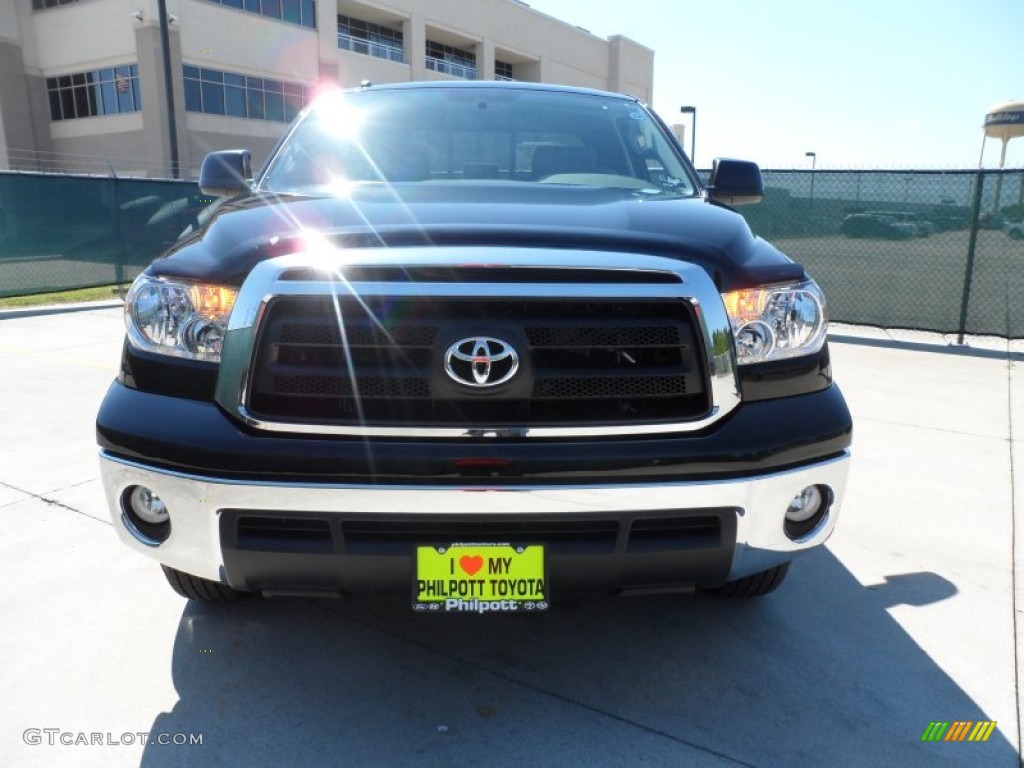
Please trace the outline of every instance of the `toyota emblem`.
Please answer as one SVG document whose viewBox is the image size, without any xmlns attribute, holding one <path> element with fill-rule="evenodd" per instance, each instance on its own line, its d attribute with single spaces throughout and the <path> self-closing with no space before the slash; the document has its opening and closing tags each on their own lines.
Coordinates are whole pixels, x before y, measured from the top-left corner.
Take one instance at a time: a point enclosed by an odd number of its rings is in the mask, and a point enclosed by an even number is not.
<svg viewBox="0 0 1024 768">
<path fill-rule="evenodd" d="M 479 388 L 494 387 L 509 381 L 519 369 L 519 356 L 512 345 L 500 339 L 480 336 L 461 339 L 450 345 L 445 353 L 444 362 L 445 371 L 452 380 L 462 385 Z"/>
</svg>

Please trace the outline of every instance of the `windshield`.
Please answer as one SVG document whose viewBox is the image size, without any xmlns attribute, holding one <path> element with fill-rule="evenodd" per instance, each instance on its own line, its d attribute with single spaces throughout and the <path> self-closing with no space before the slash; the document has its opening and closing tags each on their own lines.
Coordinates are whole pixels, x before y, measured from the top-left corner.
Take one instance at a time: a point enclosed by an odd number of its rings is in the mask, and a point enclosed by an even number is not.
<svg viewBox="0 0 1024 768">
<path fill-rule="evenodd" d="M 326 194 L 355 182 L 534 183 L 580 185 L 623 189 L 636 196 L 694 196 L 696 187 L 661 127 L 643 107 L 630 100 L 596 94 L 494 87 L 478 88 L 371 89 L 350 93 L 332 93 L 318 99 L 278 152 L 260 183 L 260 190 L 282 193 Z"/>
</svg>

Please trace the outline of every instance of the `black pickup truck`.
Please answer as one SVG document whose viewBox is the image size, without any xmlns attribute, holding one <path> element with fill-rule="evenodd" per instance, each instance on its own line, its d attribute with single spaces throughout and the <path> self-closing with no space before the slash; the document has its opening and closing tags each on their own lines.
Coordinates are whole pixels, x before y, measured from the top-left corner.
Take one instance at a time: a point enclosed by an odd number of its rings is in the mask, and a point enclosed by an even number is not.
<svg viewBox="0 0 1024 768">
<path fill-rule="evenodd" d="M 220 199 L 214 211 L 136 279 L 126 300 L 127 333 L 120 371 L 97 416 L 104 484 L 116 529 L 126 544 L 161 563 L 172 587 L 188 598 L 218 601 L 250 595 L 341 595 L 398 591 L 422 612 L 540 611 L 566 593 L 701 589 L 712 594 L 751 596 L 773 591 L 796 555 L 825 542 L 835 527 L 848 471 L 852 419 L 830 372 L 825 296 L 803 268 L 753 234 L 732 205 L 757 202 L 764 191 L 756 164 L 717 160 L 706 189 L 664 123 L 634 98 L 588 90 L 520 83 L 432 82 L 327 92 L 301 113 L 255 178 L 246 150 L 211 153 L 204 162 L 199 186 Z"/>
</svg>

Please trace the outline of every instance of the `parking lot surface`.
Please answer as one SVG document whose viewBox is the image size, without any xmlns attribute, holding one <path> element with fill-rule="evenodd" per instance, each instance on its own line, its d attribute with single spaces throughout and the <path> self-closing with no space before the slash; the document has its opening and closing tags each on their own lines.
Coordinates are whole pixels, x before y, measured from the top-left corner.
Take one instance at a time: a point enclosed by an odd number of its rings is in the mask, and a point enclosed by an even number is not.
<svg viewBox="0 0 1024 768">
<path fill-rule="evenodd" d="M 1019 657 L 1022 594 L 1014 566 L 1020 561 L 1024 463 L 1024 347 L 981 338 L 960 349 L 937 337 L 847 328 L 833 329 L 833 367 L 855 417 L 854 462 L 837 532 L 826 547 L 797 560 L 781 590 L 760 600 L 718 600 L 697 595 L 606 598 L 559 604 L 545 615 L 413 615 L 406 600 L 259 599 L 222 607 L 190 603 L 172 593 L 155 563 L 132 553 L 117 540 L 102 496 L 93 430 L 95 411 L 116 370 L 123 334 L 120 309 L 108 306 L 52 314 L 0 313 L 0 397 L 4 438 L 0 442 L 0 613 L 0 766 L 243 765 L 607 766 L 1020 765 Z M 921 741 L 932 721 L 997 722 L 986 742 Z"/>
</svg>

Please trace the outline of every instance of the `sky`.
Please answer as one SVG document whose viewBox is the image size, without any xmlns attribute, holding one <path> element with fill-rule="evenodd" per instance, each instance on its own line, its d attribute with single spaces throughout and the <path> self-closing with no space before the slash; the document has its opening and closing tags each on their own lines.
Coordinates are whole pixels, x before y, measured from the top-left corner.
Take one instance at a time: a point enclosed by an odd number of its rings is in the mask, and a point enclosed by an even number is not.
<svg viewBox="0 0 1024 768">
<path fill-rule="evenodd" d="M 536 10 L 581 27 L 602 38 L 619 33 L 655 50 L 653 108 L 666 122 L 686 125 L 686 151 L 690 151 L 690 116 L 680 114 L 680 105 L 696 106 L 696 156 L 698 168 L 710 167 L 713 157 L 738 157 L 756 161 L 764 168 L 809 168 L 812 162 L 805 152 L 815 152 L 817 169 L 953 169 L 978 167 L 985 113 L 994 105 L 1011 100 L 1024 101 L 1024 0 L 651 0 L 526 0 Z M 1007 144 L 1006 168 L 1024 168 L 1023 136 Z M 998 168 L 1001 141 L 989 138 L 984 149 L 984 167 Z"/>
</svg>

